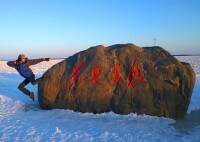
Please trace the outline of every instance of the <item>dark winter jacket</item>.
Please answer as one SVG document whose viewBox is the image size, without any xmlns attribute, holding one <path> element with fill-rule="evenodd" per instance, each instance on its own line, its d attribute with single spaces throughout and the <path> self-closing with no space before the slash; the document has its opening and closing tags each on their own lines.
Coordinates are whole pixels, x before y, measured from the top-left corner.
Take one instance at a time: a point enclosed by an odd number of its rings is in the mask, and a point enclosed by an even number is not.
<svg viewBox="0 0 200 142">
<path fill-rule="evenodd" d="M 25 62 L 24 63 L 20 61 L 11 61 L 7 62 L 7 65 L 16 69 L 19 73 L 19 74 L 25 78 L 32 77 L 30 76 L 34 75 L 32 71 L 29 66 L 34 65 L 43 61 L 45 60 L 43 59 L 34 59 L 32 60 L 28 60 Z"/>
</svg>

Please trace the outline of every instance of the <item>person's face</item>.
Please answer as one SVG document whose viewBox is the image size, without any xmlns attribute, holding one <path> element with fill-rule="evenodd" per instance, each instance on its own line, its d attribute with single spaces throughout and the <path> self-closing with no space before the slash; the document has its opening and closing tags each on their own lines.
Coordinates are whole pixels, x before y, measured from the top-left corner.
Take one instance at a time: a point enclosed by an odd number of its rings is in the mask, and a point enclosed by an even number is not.
<svg viewBox="0 0 200 142">
<path fill-rule="evenodd" d="M 21 62 L 25 62 L 26 60 L 26 58 L 21 58 Z"/>
</svg>

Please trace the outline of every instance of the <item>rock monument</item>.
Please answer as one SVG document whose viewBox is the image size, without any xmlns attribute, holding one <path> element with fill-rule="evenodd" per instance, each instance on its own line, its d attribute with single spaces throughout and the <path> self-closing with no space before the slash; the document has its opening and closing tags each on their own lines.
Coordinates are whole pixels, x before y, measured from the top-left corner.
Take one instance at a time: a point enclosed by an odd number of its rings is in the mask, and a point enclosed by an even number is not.
<svg viewBox="0 0 200 142">
<path fill-rule="evenodd" d="M 43 109 L 52 109 L 56 108 L 65 109 L 70 109 L 75 111 L 99 113 L 111 111 L 120 114 L 126 114 L 133 113 L 150 115 L 173 118 L 183 118 L 187 111 L 195 82 L 195 74 L 190 64 L 186 63 L 180 62 L 167 51 L 160 47 L 145 47 L 141 48 L 132 44 L 118 44 L 112 46 L 106 47 L 99 45 L 80 52 L 55 65 L 46 71 L 44 75 L 46 79 L 41 82 L 38 86 L 38 98 L 40 105 Z"/>
</svg>

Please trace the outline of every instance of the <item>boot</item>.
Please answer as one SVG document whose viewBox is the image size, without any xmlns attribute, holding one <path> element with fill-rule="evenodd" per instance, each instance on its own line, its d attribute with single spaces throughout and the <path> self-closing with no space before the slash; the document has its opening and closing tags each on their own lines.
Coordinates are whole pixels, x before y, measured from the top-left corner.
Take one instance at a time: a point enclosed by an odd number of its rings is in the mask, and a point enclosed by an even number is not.
<svg viewBox="0 0 200 142">
<path fill-rule="evenodd" d="M 34 103 L 34 93 L 32 91 L 29 95 L 29 96 L 33 101 Z"/>
</svg>

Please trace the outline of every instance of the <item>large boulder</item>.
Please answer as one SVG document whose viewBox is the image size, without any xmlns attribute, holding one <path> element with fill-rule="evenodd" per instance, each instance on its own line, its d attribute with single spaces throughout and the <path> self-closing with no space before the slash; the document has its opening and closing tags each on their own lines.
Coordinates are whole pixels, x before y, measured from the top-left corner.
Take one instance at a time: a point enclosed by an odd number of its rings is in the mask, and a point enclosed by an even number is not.
<svg viewBox="0 0 200 142">
<path fill-rule="evenodd" d="M 180 62 L 161 47 L 147 47 L 141 48 L 131 44 L 118 44 L 107 47 L 101 46 L 92 47 L 84 51 L 82 51 L 51 67 L 44 75 L 46 79 L 39 83 L 38 88 L 38 99 L 41 107 L 45 109 L 50 109 L 59 108 L 70 109 L 75 111 L 99 113 L 111 111 L 120 114 L 128 114 L 132 112 L 140 114 L 144 114 L 156 116 L 160 116 L 174 118 L 181 118 L 186 114 L 195 82 L 195 74 L 190 64 Z"/>
</svg>

